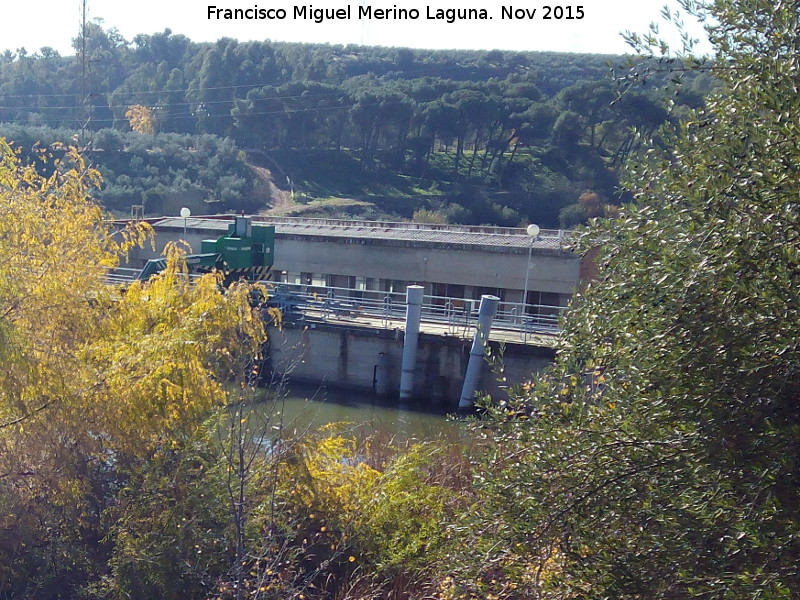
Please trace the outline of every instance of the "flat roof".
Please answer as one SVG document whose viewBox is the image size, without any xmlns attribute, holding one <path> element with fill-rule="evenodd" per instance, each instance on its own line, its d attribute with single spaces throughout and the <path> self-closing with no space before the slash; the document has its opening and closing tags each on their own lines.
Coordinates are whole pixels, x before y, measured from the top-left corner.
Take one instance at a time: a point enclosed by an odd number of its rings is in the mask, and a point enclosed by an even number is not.
<svg viewBox="0 0 800 600">
<path fill-rule="evenodd" d="M 275 225 L 276 237 L 291 238 L 297 236 L 340 240 L 345 239 L 362 241 L 366 243 L 386 243 L 404 245 L 479 247 L 509 252 L 527 251 L 531 248 L 538 253 L 564 253 L 564 241 L 569 235 L 568 231 L 543 229 L 533 241 L 524 228 L 482 227 L 389 222 L 252 216 L 253 222 Z M 211 235 L 226 233 L 228 224 L 233 221 L 233 216 L 191 217 L 185 220 L 179 217 L 166 217 L 146 220 L 156 229 L 163 228 L 183 230 L 184 226 L 193 232 L 206 231 Z"/>
</svg>

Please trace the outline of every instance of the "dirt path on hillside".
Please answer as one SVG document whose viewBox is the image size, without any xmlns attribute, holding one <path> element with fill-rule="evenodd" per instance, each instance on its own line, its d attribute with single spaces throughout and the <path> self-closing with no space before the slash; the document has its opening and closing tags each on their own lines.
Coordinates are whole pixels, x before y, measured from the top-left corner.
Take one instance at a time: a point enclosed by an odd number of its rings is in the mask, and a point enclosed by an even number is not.
<svg viewBox="0 0 800 600">
<path fill-rule="evenodd" d="M 291 192 L 282 190 L 275 184 L 273 175 L 270 169 L 249 163 L 261 185 L 269 192 L 271 207 L 263 214 L 281 214 L 287 210 L 293 205 Z"/>
</svg>

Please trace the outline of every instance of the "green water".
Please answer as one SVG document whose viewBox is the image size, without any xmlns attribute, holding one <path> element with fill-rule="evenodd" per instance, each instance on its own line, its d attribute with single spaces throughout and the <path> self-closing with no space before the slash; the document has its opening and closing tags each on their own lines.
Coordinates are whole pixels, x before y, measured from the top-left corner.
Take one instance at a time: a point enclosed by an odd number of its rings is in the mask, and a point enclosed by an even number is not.
<svg viewBox="0 0 800 600">
<path fill-rule="evenodd" d="M 293 384 L 280 394 L 265 394 L 265 401 L 258 405 L 258 410 L 268 417 L 274 427 L 280 427 L 287 433 L 301 433 L 319 428 L 330 423 L 346 424 L 343 429 L 368 435 L 378 433 L 385 438 L 400 442 L 412 439 L 424 440 L 457 439 L 460 434 L 460 426 L 448 418 L 442 410 L 433 411 L 420 406 L 401 407 L 396 402 L 380 401 L 368 394 Z"/>
</svg>

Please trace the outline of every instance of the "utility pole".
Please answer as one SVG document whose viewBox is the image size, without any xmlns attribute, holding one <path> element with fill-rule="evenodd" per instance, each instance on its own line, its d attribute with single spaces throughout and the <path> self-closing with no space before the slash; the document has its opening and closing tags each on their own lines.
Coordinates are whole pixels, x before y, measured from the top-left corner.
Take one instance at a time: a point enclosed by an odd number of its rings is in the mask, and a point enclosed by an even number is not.
<svg viewBox="0 0 800 600">
<path fill-rule="evenodd" d="M 87 145 L 86 138 L 86 129 L 91 119 L 91 114 L 89 93 L 88 70 L 87 47 L 87 35 L 88 31 L 87 22 L 88 0 L 81 0 L 80 9 L 81 13 L 80 32 L 80 57 L 81 79 L 80 89 L 81 99 L 81 108 L 79 116 L 80 126 L 80 133 L 78 143 L 81 149 L 85 150 Z"/>
</svg>

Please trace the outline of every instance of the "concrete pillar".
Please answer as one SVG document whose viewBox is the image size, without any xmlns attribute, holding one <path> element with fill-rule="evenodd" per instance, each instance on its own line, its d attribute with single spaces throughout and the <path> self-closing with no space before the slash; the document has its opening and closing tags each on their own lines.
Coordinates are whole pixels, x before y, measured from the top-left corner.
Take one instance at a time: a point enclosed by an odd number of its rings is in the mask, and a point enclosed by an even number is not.
<svg viewBox="0 0 800 600">
<path fill-rule="evenodd" d="M 484 294 L 481 298 L 477 330 L 474 337 L 461 395 L 458 407 L 460 409 L 468 409 L 474 406 L 474 397 L 480 377 L 486 343 L 488 339 L 494 317 L 497 311 L 499 303 L 499 297 Z"/>
<path fill-rule="evenodd" d="M 407 286 L 407 310 L 400 383 L 400 400 L 410 400 L 414 393 L 414 378 L 422 302 L 424 287 L 416 285 Z"/>
</svg>

